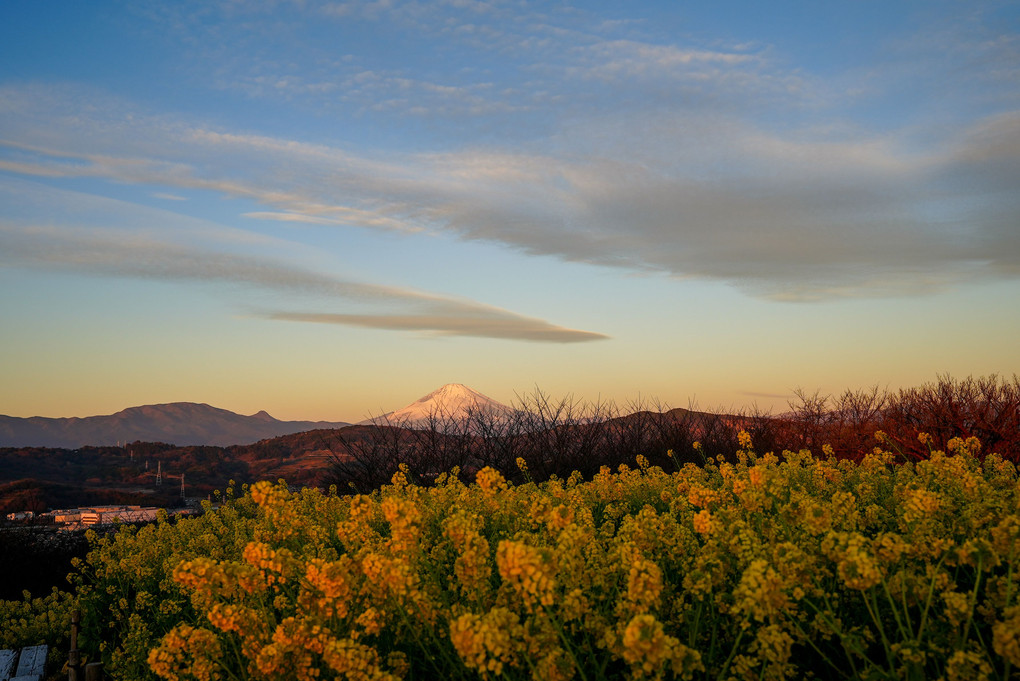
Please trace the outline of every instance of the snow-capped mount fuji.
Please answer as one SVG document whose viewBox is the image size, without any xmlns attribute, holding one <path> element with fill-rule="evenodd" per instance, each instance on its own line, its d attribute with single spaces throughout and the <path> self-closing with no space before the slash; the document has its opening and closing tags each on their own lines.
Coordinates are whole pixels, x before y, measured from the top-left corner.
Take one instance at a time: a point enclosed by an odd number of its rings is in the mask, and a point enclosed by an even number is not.
<svg viewBox="0 0 1020 681">
<path fill-rule="evenodd" d="M 365 420 L 360 424 L 387 424 L 407 427 L 426 426 L 434 422 L 462 421 L 467 419 L 473 414 L 497 415 L 510 414 L 513 410 L 509 407 L 481 393 L 461 384 L 452 383 L 445 385 L 398 410 Z"/>
</svg>

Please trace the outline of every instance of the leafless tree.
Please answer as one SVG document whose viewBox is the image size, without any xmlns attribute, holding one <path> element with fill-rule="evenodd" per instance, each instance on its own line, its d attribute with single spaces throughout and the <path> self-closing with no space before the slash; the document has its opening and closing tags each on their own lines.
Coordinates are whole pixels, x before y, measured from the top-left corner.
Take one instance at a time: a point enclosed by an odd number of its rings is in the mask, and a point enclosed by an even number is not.
<svg viewBox="0 0 1020 681">
<path fill-rule="evenodd" d="M 516 460 L 528 454 L 527 444 L 523 436 L 527 427 L 528 416 L 518 408 L 512 408 L 505 411 L 487 409 L 469 410 L 468 427 L 474 436 L 472 454 L 467 465 L 471 469 L 479 469 L 485 465 L 504 472 L 516 471 Z"/>
<path fill-rule="evenodd" d="M 404 461 L 410 468 L 430 481 L 441 473 L 449 472 L 455 468 L 464 468 L 472 454 L 474 437 L 471 431 L 471 418 L 466 419 L 439 410 L 431 412 L 425 417 L 412 424 L 405 424 L 404 428 L 409 429 L 410 439 Z"/>
<path fill-rule="evenodd" d="M 389 482 L 400 463 L 404 463 L 409 451 L 409 430 L 402 426 L 373 422 L 366 425 L 351 426 L 337 431 L 339 446 L 331 450 L 327 470 L 323 477 L 323 485 L 336 485 L 340 493 L 356 492 L 365 493 Z"/>
<path fill-rule="evenodd" d="M 986 452 L 994 451 L 1015 462 L 1020 460 L 1020 377 L 1014 375 L 1010 381 L 993 374 L 985 377 L 956 380 L 948 376 L 939 376 L 936 381 L 919 387 L 901 390 L 889 399 L 889 405 L 884 414 L 883 427 L 908 456 L 919 458 L 927 455 L 927 448 L 918 443 L 916 437 L 919 432 L 926 432 L 932 436 L 937 446 L 943 446 L 952 437 L 976 437 L 980 439 Z"/>
<path fill-rule="evenodd" d="M 333 450 L 327 480 L 342 489 L 370 490 L 389 481 L 400 463 L 406 463 L 421 483 L 429 484 L 436 475 L 459 468 L 468 480 L 480 467 L 491 466 L 511 479 L 523 480 L 516 461 L 525 460 L 531 479 L 543 480 L 553 475 L 567 477 L 575 470 L 590 478 L 602 466 L 632 465 L 639 454 L 665 469 L 688 462 L 705 463 L 705 455 L 731 458 L 738 447 L 738 431 L 747 430 L 757 452 L 810 449 L 819 453 L 823 444 L 831 444 L 840 456 L 861 457 L 875 444 L 874 431 L 884 429 L 907 459 L 928 456 L 927 448 L 916 439 L 919 432 L 929 432 L 942 447 L 953 436 L 979 436 L 988 452 L 994 450 L 1014 461 L 1020 461 L 1020 378 L 1008 381 L 992 377 L 959 381 L 941 376 L 937 382 L 891 394 L 878 388 L 844 392 L 836 397 L 798 390 L 788 413 L 777 416 L 762 410 L 727 413 L 698 410 L 693 404 L 686 409 L 671 409 L 660 403 L 629 402 L 622 411 L 613 402 L 581 402 L 570 396 L 555 400 L 539 389 L 518 398 L 509 410 L 471 409 L 466 416 L 436 413 L 416 422 L 379 419 L 368 425 L 337 430 L 338 447 Z"/>
</svg>

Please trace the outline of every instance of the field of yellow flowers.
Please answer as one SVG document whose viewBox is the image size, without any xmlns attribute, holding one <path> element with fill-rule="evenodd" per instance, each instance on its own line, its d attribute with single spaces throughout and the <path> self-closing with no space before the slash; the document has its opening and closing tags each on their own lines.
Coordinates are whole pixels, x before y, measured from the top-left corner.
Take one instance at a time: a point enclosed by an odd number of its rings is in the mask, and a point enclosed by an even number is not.
<svg viewBox="0 0 1020 681">
<path fill-rule="evenodd" d="M 1020 679 L 1020 486 L 1015 465 L 994 454 L 980 456 L 980 442 L 955 438 L 922 462 L 894 463 L 896 455 L 881 445 L 859 462 L 836 459 L 831 450 L 758 454 L 743 432 L 740 452 L 666 472 L 638 456 L 633 467 L 605 468 L 589 481 L 579 475 L 534 483 L 522 461 L 517 485 L 486 467 L 467 485 L 456 470 L 427 486 L 416 484 L 406 466 L 374 494 L 351 496 L 258 483 L 197 518 L 124 530 L 99 542 L 79 571 L 77 593 L 92 651 L 116 678 L 199 679 L 654 679 Z"/>
</svg>

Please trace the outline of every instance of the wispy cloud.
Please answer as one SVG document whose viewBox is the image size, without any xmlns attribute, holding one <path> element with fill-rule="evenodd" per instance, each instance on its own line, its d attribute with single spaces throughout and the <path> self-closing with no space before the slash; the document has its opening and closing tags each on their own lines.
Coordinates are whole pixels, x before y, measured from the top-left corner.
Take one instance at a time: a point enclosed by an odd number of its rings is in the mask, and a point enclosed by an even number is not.
<svg viewBox="0 0 1020 681">
<path fill-rule="evenodd" d="M 585 49 L 591 62 L 589 75 L 614 79 L 639 77 L 672 78 L 692 77 L 705 78 L 710 72 L 699 70 L 707 66 L 726 67 L 746 66 L 761 63 L 761 59 L 755 55 L 745 53 L 683 48 L 673 45 L 659 45 L 626 40 L 609 40 L 599 42 Z"/>
<path fill-rule="evenodd" d="M 568 108 L 578 103 L 613 108 L 620 106 L 619 92 L 586 87 L 582 81 L 600 80 L 631 89 L 664 78 L 670 83 L 684 82 L 706 91 L 721 88 L 791 89 L 802 83 L 795 76 L 764 72 L 762 55 L 687 42 L 677 46 L 645 38 L 634 28 L 640 21 L 613 21 L 569 5 L 472 2 L 382 2 L 292 3 L 209 3 L 143 10 L 147 26 L 170 27 L 177 40 L 187 40 L 194 77 L 217 89 L 242 92 L 253 99 L 277 101 L 333 114 L 427 118 L 435 125 L 459 127 L 466 118 L 497 118 L 509 125 L 504 134 L 523 124 L 520 117 L 554 101 Z M 359 45 L 356 55 L 336 51 L 344 36 L 366 31 L 379 35 L 378 45 Z M 331 25 L 336 32 L 301 32 L 302 40 L 293 39 L 302 24 Z M 426 77 L 412 62 L 420 57 L 436 64 Z M 243 58 L 221 47 L 227 43 L 246 47 Z M 442 49 L 415 53 L 431 40 L 441 42 Z M 391 42 L 405 58 L 393 66 Z M 660 84 L 655 87 L 660 100 L 666 90 Z M 536 115 L 541 119 L 556 112 L 547 110 Z M 448 54 L 459 55 L 447 63 Z"/>
<path fill-rule="evenodd" d="M 288 312 L 276 312 L 265 315 L 271 319 L 290 321 L 348 325 L 380 329 L 422 332 L 429 335 L 496 338 L 542 342 L 569 343 L 607 339 L 607 335 L 555 326 L 543 320 L 524 317 L 501 310 L 479 308 L 474 315 L 458 309 L 452 314 L 368 315 Z"/>
<path fill-rule="evenodd" d="M 255 219 L 276 221 L 323 225 L 339 225 L 346 224 L 342 220 L 292 212 L 254 211 L 241 214 L 242 216 Z"/>
<path fill-rule="evenodd" d="M 76 273 L 90 276 L 117 277 L 185 283 L 190 282 L 239 285 L 315 297 L 323 304 L 370 304 L 374 309 L 396 307 L 394 312 L 364 314 L 291 312 L 278 311 L 259 315 L 269 319 L 339 324 L 387 330 L 416 331 L 436 335 L 563 343 L 582 342 L 609 338 L 603 334 L 567 328 L 473 301 L 414 290 L 340 279 L 265 257 L 213 251 L 164 242 L 118 230 L 71 229 L 48 226 L 16 225 L 0 221 L 0 266 Z"/>
<path fill-rule="evenodd" d="M 190 128 L 167 142 L 165 158 L 89 154 L 17 144 L 18 159 L 0 161 L 9 172 L 42 177 L 104 177 L 121 181 L 217 192 L 262 203 L 270 210 L 246 212 L 251 218 L 410 232 L 445 231 L 464 239 L 496 242 L 526 252 L 603 265 L 662 271 L 671 275 L 725 280 L 755 295 L 785 300 L 916 294 L 975 279 L 1015 275 L 1020 260 L 1014 228 L 1020 221 L 1020 111 L 983 119 L 948 142 L 919 154 L 890 137 L 843 138 L 824 134 L 779 135 L 730 119 L 652 117 L 639 122 L 643 133 L 631 137 L 614 130 L 629 159 L 469 150 L 374 159 L 324 145 Z M 261 174 L 260 168 L 288 168 L 288 173 Z M 599 135 L 598 125 L 578 134 Z"/>
</svg>

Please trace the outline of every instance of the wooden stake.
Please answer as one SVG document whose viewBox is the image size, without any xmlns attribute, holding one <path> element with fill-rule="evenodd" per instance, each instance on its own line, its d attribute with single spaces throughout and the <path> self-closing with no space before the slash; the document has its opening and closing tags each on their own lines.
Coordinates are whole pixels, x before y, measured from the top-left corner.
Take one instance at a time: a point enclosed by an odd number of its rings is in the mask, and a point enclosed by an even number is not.
<svg viewBox="0 0 1020 681">
<path fill-rule="evenodd" d="M 73 610 L 71 620 L 71 637 L 70 650 L 68 656 L 68 681 L 81 681 L 81 657 L 77 645 L 77 641 L 80 624 L 80 611 Z"/>
</svg>

